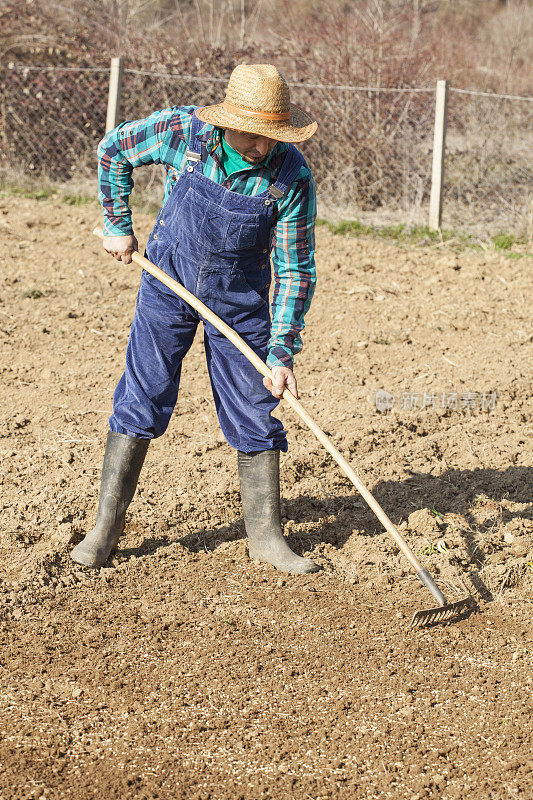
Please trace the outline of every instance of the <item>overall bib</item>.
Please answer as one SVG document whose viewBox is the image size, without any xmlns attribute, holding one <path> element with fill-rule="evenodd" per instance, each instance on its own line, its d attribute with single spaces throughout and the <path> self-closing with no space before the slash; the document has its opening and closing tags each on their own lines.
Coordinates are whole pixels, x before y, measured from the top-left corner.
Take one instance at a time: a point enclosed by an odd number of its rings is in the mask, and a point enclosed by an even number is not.
<svg viewBox="0 0 533 800">
<path fill-rule="evenodd" d="M 146 256 L 195 295 L 237 332 L 262 360 L 266 359 L 271 323 L 269 309 L 270 263 L 270 244 L 275 201 L 283 196 L 301 168 L 304 159 L 296 148 L 290 145 L 276 182 L 264 194 L 248 196 L 233 192 L 202 175 L 202 162 L 207 156 L 205 145 L 197 135 L 203 123 L 193 115 L 185 168 L 158 216 L 146 248 Z M 110 425 L 111 431 L 138 438 L 154 439 L 165 432 L 177 400 L 182 360 L 191 346 L 200 320 L 204 323 L 204 342 L 207 364 L 219 423 L 227 442 L 234 448 L 248 453 L 266 450 L 287 450 L 286 435 L 281 422 L 271 415 L 279 401 L 263 386 L 261 375 L 229 341 L 184 301 L 147 272 L 143 272 L 127 349 L 125 370 L 115 390 Z"/>
</svg>

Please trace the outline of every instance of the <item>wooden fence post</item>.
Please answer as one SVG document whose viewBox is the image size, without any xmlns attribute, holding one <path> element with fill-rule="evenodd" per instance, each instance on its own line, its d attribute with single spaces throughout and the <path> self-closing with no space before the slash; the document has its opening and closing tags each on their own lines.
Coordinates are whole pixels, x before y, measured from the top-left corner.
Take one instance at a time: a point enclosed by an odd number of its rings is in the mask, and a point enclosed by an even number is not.
<svg viewBox="0 0 533 800">
<path fill-rule="evenodd" d="M 122 57 L 111 58 L 108 98 L 107 114 L 106 119 L 106 133 L 113 129 L 118 125 L 121 87 L 122 77 Z"/>
<path fill-rule="evenodd" d="M 429 229 L 438 230 L 441 225 L 445 154 L 445 145 L 447 117 L 448 81 L 444 80 L 437 80 L 435 112 L 434 135 L 432 169 L 432 177 L 429 216 Z"/>
</svg>

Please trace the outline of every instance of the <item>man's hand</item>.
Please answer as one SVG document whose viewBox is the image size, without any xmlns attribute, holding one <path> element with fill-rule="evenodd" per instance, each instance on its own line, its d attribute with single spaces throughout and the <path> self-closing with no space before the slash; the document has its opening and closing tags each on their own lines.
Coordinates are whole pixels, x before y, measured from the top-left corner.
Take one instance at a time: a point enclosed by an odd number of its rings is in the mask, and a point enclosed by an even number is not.
<svg viewBox="0 0 533 800">
<path fill-rule="evenodd" d="M 272 366 L 272 382 L 268 377 L 263 378 L 263 384 L 276 398 L 281 398 L 286 387 L 296 399 L 298 396 L 297 383 L 293 372 L 290 368 L 279 366 Z"/>
<path fill-rule="evenodd" d="M 104 236 L 103 243 L 104 249 L 113 256 L 116 260 L 121 261 L 125 264 L 129 264 L 132 260 L 131 256 L 134 251 L 138 251 L 138 243 L 136 237 L 133 235 L 119 236 Z"/>
</svg>

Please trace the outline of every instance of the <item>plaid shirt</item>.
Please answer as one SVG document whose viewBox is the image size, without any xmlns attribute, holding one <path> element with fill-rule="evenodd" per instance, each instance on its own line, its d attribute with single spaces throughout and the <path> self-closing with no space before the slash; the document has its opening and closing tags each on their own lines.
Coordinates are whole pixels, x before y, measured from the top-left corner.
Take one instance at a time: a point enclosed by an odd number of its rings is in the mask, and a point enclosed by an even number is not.
<svg viewBox="0 0 533 800">
<path fill-rule="evenodd" d="M 316 197 L 313 179 L 308 166 L 304 164 L 283 199 L 276 201 L 277 208 L 271 242 L 274 277 L 271 336 L 269 341 L 267 362 L 269 366 L 280 365 L 292 368 L 294 355 L 302 349 L 300 334 L 304 327 L 304 316 L 309 307 L 316 283 L 314 230 L 316 215 Z M 104 234 L 109 236 L 132 234 L 132 222 L 128 199 L 133 186 L 132 169 L 145 164 L 162 163 L 166 171 L 164 198 L 165 203 L 185 164 L 185 152 L 188 146 L 193 106 L 167 108 L 141 120 L 126 122 L 107 134 L 98 146 L 100 199 L 104 212 Z M 220 148 L 220 130 L 206 123 L 197 134 L 207 146 L 202 151 L 203 175 L 232 191 L 251 196 L 266 191 L 278 175 L 287 147 L 286 143 L 278 142 L 262 165 L 250 167 L 226 177 L 219 160 Z"/>
</svg>

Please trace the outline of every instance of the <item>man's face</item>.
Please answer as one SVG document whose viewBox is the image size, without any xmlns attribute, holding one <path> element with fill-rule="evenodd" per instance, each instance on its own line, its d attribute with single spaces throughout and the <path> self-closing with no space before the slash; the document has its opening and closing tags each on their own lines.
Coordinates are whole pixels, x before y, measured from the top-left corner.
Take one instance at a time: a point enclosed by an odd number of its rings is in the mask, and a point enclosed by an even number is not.
<svg viewBox="0 0 533 800">
<path fill-rule="evenodd" d="M 276 144 L 276 140 L 263 136 L 231 129 L 225 129 L 224 137 L 228 144 L 242 156 L 246 162 L 252 165 L 256 165 L 263 162 Z"/>
</svg>

